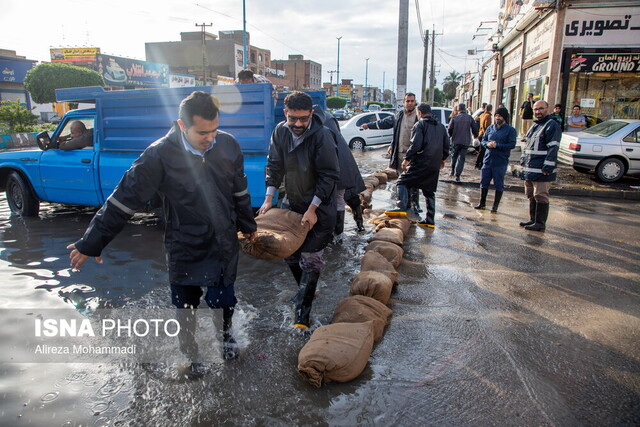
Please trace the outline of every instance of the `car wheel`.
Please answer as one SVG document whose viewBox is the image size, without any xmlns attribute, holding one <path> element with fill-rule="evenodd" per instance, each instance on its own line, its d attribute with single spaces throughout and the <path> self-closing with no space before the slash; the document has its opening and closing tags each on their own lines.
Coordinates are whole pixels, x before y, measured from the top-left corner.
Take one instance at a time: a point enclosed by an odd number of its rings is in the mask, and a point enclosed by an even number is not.
<svg viewBox="0 0 640 427">
<path fill-rule="evenodd" d="M 588 173 L 590 169 L 591 168 L 577 166 L 573 166 L 573 169 L 578 172 L 581 173 Z"/>
<path fill-rule="evenodd" d="M 350 148 L 353 149 L 365 151 L 366 144 L 364 140 L 360 138 L 354 138 L 350 143 Z"/>
<path fill-rule="evenodd" d="M 606 158 L 600 162 L 596 168 L 596 173 L 599 180 L 609 183 L 618 181 L 622 178 L 625 172 L 625 166 L 623 162 L 619 159 L 615 158 Z"/>
<path fill-rule="evenodd" d="M 27 182 L 17 173 L 14 172 L 9 175 L 6 186 L 6 198 L 12 213 L 21 216 L 37 216 L 39 211 L 39 202 L 33 194 Z"/>
</svg>

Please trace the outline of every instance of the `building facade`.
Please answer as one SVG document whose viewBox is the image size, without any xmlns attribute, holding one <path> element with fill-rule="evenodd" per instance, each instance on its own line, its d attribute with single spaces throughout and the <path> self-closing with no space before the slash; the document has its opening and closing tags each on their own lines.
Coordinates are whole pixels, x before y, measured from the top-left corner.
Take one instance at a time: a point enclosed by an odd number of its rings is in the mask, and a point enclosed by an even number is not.
<svg viewBox="0 0 640 427">
<path fill-rule="evenodd" d="M 288 81 L 290 90 L 318 90 L 322 89 L 322 83 L 321 79 L 322 73 L 322 67 L 319 63 L 309 60 L 305 60 L 303 55 L 289 55 L 287 60 L 271 60 L 272 67 L 278 70 L 283 70 Z"/>
<path fill-rule="evenodd" d="M 28 71 L 34 67 L 37 61 L 26 59 L 25 57 L 17 55 L 15 51 L 0 49 L 0 101 L 18 101 L 23 104 L 30 110 L 32 107 L 30 96 L 24 87 L 24 79 Z"/>
</svg>

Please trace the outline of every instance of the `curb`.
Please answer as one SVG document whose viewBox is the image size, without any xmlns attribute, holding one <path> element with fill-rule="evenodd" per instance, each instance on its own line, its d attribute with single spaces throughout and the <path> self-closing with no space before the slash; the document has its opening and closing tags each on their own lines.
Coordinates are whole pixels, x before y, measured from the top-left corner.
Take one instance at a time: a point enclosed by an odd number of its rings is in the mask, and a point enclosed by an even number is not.
<svg viewBox="0 0 640 427">
<path fill-rule="evenodd" d="M 551 196 L 584 197 L 592 197 L 612 199 L 634 200 L 635 201 L 640 200 L 640 191 L 614 190 L 609 191 L 601 190 L 574 189 L 564 188 L 559 188 L 551 187 Z M 440 179 L 440 182 L 469 187 L 474 187 L 479 188 L 479 182 L 465 181 L 456 182 L 454 179 Z M 524 186 L 522 185 L 505 184 L 505 188 L 504 191 L 524 193 Z"/>
</svg>

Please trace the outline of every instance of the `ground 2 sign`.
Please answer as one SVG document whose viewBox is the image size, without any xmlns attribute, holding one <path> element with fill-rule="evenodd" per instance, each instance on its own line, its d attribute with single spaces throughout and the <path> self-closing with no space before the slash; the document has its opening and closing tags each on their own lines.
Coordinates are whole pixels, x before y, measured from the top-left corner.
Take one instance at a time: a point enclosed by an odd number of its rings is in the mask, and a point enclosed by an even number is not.
<svg viewBox="0 0 640 427">
<path fill-rule="evenodd" d="M 570 72 L 604 72 L 617 73 L 640 72 L 640 54 L 582 54 L 572 54 L 570 68 Z"/>
</svg>

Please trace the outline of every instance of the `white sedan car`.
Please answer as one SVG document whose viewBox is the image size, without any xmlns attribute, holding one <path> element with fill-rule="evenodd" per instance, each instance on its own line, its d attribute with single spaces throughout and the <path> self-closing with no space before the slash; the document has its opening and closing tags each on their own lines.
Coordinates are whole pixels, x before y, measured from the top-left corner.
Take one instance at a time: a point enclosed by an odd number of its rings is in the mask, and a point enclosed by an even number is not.
<svg viewBox="0 0 640 427">
<path fill-rule="evenodd" d="M 383 130 L 371 129 L 362 129 L 360 126 L 365 123 L 371 123 L 394 115 L 389 112 L 378 111 L 359 114 L 354 116 L 341 126 L 341 132 L 351 149 L 358 149 L 363 150 L 368 146 L 390 144 L 393 137 L 393 128 Z"/>
</svg>

